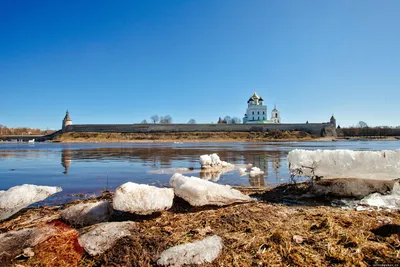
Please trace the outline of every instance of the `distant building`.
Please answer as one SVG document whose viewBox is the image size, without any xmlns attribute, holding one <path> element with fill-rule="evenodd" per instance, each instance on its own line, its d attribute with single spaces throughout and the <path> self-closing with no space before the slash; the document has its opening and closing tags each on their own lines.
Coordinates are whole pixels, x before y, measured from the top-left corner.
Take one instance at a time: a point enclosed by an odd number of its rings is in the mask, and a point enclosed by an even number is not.
<svg viewBox="0 0 400 267">
<path fill-rule="evenodd" d="M 272 109 L 270 120 L 267 117 L 267 107 L 268 106 L 264 105 L 264 101 L 263 98 L 258 96 L 256 92 L 255 92 L 251 98 L 247 101 L 248 105 L 248 107 L 245 114 L 243 119 L 243 123 L 262 123 L 277 124 L 281 123 L 280 113 L 277 109 L 275 104 L 273 111 Z"/>
</svg>

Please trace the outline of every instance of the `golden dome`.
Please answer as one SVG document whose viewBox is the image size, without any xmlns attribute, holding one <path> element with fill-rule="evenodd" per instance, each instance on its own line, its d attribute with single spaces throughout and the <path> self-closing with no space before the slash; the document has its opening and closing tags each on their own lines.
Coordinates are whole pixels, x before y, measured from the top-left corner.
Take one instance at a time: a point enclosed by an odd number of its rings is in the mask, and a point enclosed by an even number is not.
<svg viewBox="0 0 400 267">
<path fill-rule="evenodd" d="M 252 99 L 259 99 L 259 97 L 255 91 L 252 97 Z"/>
</svg>

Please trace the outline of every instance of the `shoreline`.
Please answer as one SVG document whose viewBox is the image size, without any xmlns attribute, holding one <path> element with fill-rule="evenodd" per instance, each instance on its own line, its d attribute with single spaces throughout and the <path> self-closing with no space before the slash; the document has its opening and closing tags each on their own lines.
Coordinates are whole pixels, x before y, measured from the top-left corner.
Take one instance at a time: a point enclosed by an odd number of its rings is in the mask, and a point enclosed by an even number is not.
<svg viewBox="0 0 400 267">
<path fill-rule="evenodd" d="M 395 228 L 389 228 L 400 224 L 400 213 L 396 211 L 377 210 L 363 211 L 347 210 L 325 204 L 316 199 L 303 203 L 290 202 L 290 197 L 305 191 L 303 184 L 283 186 L 279 192 L 273 192 L 273 188 L 237 188 L 243 193 L 258 199 L 254 202 L 218 207 L 214 206 L 194 207 L 176 196 L 172 208 L 153 215 L 135 215 L 117 212 L 111 216 L 111 222 L 131 221 L 135 226 L 131 231 L 132 236 L 119 239 L 103 254 L 93 257 L 77 248 L 78 236 L 90 230 L 93 226 L 79 227 L 71 225 L 61 219 L 60 212 L 64 209 L 80 203 L 87 203 L 102 200 L 112 201 L 112 194 L 104 194 L 100 197 L 70 202 L 60 206 L 49 206 L 26 208 L 6 221 L 0 222 L 0 234 L 15 231 L 40 227 L 54 227 L 62 233 L 32 248 L 34 255 L 29 257 L 19 257 L 3 255 L 0 260 L 5 266 L 12 264 L 32 265 L 41 264 L 52 266 L 59 264 L 66 266 L 95 266 L 108 265 L 125 266 L 135 262 L 137 266 L 157 266 L 156 262 L 161 252 L 175 245 L 203 239 L 212 235 L 218 235 L 224 240 L 224 246 L 218 258 L 207 266 L 219 266 L 229 264 L 240 266 L 265 265 L 288 266 L 328 266 L 336 264 L 346 265 L 396 262 L 398 253 L 396 246 L 398 242 Z M 289 204 L 280 203 L 283 199 L 287 199 Z"/>
</svg>

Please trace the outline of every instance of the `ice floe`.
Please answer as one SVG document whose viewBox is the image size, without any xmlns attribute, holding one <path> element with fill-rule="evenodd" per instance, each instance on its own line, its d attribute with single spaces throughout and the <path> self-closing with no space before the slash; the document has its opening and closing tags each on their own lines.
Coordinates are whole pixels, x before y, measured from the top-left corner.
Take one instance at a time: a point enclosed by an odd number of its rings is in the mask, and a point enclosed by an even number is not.
<svg viewBox="0 0 400 267">
<path fill-rule="evenodd" d="M 164 210 L 171 208 L 173 203 L 174 193 L 173 189 L 169 188 L 160 188 L 143 184 L 138 184 L 129 182 L 122 185 L 116 189 L 113 199 L 113 208 L 116 210 L 143 215 L 145 215 Z"/>
<path fill-rule="evenodd" d="M 181 174 L 177 173 L 171 177 L 170 182 L 171 185 L 174 189 L 175 195 L 179 196 L 188 202 L 193 206 L 216 205 L 221 206 L 239 202 L 247 202 L 253 200 L 248 196 L 243 194 L 239 191 L 232 188 L 228 185 L 222 185 L 218 184 L 195 177 L 186 177 Z"/>
<path fill-rule="evenodd" d="M 202 169 L 215 168 L 234 168 L 234 165 L 230 163 L 223 161 L 221 161 L 220 157 L 215 153 L 208 155 L 204 155 L 200 156 L 200 162 Z"/>
<path fill-rule="evenodd" d="M 39 202 L 56 193 L 62 191 L 61 187 L 44 186 L 40 186 L 28 184 L 17 186 L 12 187 L 6 191 L 0 192 L 0 221 L 4 220 L 8 218 L 22 209 L 36 202 Z"/>
<path fill-rule="evenodd" d="M 135 222 L 131 222 L 113 222 L 103 223 L 96 225 L 93 229 L 79 237 L 79 243 L 85 250 L 89 254 L 93 256 L 98 255 L 103 253 L 110 248 L 122 237 L 131 236 L 130 230 L 135 227 Z"/>
<path fill-rule="evenodd" d="M 303 150 L 297 149 L 289 152 L 287 158 L 288 166 L 291 172 L 296 175 L 303 176 L 325 178 L 358 178 L 367 179 L 390 180 L 400 177 L 400 150 L 365 151 L 341 150 Z"/>
<path fill-rule="evenodd" d="M 186 265 L 210 263 L 216 259 L 220 253 L 222 249 L 223 245 L 222 238 L 216 235 L 208 237 L 200 241 L 195 241 L 191 243 L 182 244 L 168 249 L 161 253 L 159 260 L 156 262 L 160 265 L 165 266 L 181 266 Z"/>
<path fill-rule="evenodd" d="M 73 225 L 81 226 L 85 226 L 99 223 L 104 222 L 109 220 L 112 214 L 112 209 L 111 204 L 107 201 L 100 201 L 93 203 L 83 203 L 71 206 L 60 212 L 61 218 Z"/>
</svg>

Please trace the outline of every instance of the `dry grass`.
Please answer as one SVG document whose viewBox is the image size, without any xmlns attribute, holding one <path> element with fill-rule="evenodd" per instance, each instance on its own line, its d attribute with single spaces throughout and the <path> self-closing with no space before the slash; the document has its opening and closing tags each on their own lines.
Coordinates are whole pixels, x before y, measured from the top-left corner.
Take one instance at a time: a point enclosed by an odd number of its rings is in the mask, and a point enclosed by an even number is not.
<svg viewBox="0 0 400 267">
<path fill-rule="evenodd" d="M 299 131 L 272 131 L 270 132 L 183 132 L 161 133 L 95 133 L 91 132 L 73 133 L 64 133 L 57 137 L 52 141 L 61 142 L 141 142 L 152 141 L 167 142 L 180 141 L 201 142 L 208 141 L 206 142 L 223 141 L 287 141 L 310 140 L 316 138 L 305 132 Z"/>
<path fill-rule="evenodd" d="M 177 198 L 172 209 L 152 217 L 129 216 L 124 214 L 117 214 L 112 220 L 134 220 L 137 224 L 132 237 L 123 238 L 102 256 L 92 257 L 86 254 L 77 264 L 75 256 L 79 254 L 79 250 L 73 246 L 76 233 L 72 230 L 62 232 L 59 236 L 35 248 L 36 256 L 27 261 L 18 261 L 18 263 L 47 265 L 52 260 L 59 263 L 61 259 L 71 259 L 70 264 L 64 266 L 97 266 L 154 266 L 161 252 L 172 246 L 201 239 L 207 236 L 216 234 L 222 237 L 224 244 L 223 253 L 212 263 L 204 266 L 368 266 L 374 263 L 399 263 L 400 245 L 399 237 L 400 213 L 385 211 L 354 211 L 325 206 L 286 206 L 278 204 L 272 204 L 262 201 L 219 208 L 214 207 L 194 208 L 184 201 Z M 14 221 L 20 223 L 38 213 L 41 209 L 31 209 L 8 222 L 0 223 L 0 231 L 19 228 L 18 224 L 11 227 Z M 303 237 L 303 242 L 299 244 L 292 239 L 295 234 Z M 58 216 L 59 210 L 54 209 L 45 216 Z M 43 223 L 43 219 L 37 223 Z"/>
</svg>

